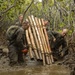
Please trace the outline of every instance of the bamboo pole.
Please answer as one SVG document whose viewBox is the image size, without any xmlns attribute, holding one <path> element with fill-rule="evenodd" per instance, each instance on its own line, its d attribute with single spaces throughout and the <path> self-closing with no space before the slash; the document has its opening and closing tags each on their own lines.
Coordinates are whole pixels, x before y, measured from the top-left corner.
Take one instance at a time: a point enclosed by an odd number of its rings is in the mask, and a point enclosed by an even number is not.
<svg viewBox="0 0 75 75">
<path fill-rule="evenodd" d="M 47 34 L 45 34 L 46 30 L 45 29 L 45 25 L 44 27 L 42 23 L 41 25 L 42 25 L 43 34 L 44 34 L 45 41 L 47 48 L 46 52 L 47 50 L 46 57 L 48 58 L 49 64 L 52 64 L 52 62 L 49 49 L 48 46 L 47 37 L 46 39 Z M 42 22 L 40 18 L 41 24 Z"/>
<path fill-rule="evenodd" d="M 33 35 L 31 29 L 31 27 L 29 27 L 28 31 L 29 33 L 32 45 L 32 47 L 34 50 L 35 55 L 37 59 L 38 60 L 39 60 L 39 56 L 37 51 L 37 47 L 36 47 Z"/>
<path fill-rule="evenodd" d="M 41 40 L 39 34 L 37 32 L 37 27 L 36 29 L 33 21 L 31 17 L 29 15 L 29 20 L 30 20 L 32 24 L 31 23 L 32 27 L 34 33 L 35 32 L 39 35 L 35 35 L 39 38 L 37 38 L 39 42 L 41 50 L 43 62 L 43 66 L 44 65 L 46 64 L 45 59 L 43 48 Z"/>
<path fill-rule="evenodd" d="M 44 32 L 47 44 L 50 55 L 51 54 L 50 57 L 52 64 L 54 62 L 53 57 L 51 53 L 51 51 L 52 53 L 50 46 L 48 37 L 46 29 L 46 27 L 44 27 Z M 42 20 L 43 27 L 44 25 L 44 20 L 42 18 L 41 22 Z"/>
<path fill-rule="evenodd" d="M 34 27 L 37 35 L 37 39 L 39 39 L 40 37 L 38 30 L 35 20 L 33 16 L 31 16 L 31 18 L 33 22 Z M 42 55 L 41 54 L 40 48 L 38 49 L 38 51 L 41 60 L 42 59 Z M 40 46 L 39 47 L 40 47 Z"/>
<path fill-rule="evenodd" d="M 43 27 L 40 19 L 38 19 L 39 23 L 40 30 L 42 37 L 41 35 L 43 45 L 46 58 L 47 65 L 48 64 L 50 64 L 50 62 L 49 59 L 50 61 L 48 54 L 49 53 L 48 50 L 46 42 L 45 36 L 43 32 Z"/>
<path fill-rule="evenodd" d="M 26 30 L 26 35 L 27 41 L 29 45 L 29 54 L 32 61 L 34 58 L 31 45 L 30 39 L 28 34 L 28 30 Z"/>
</svg>

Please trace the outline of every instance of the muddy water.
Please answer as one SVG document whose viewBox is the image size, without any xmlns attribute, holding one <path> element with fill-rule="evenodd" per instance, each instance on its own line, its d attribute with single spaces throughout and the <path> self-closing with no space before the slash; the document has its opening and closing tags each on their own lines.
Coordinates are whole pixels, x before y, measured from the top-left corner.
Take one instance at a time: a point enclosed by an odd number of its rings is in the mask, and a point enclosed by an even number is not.
<svg viewBox="0 0 75 75">
<path fill-rule="evenodd" d="M 25 62 L 26 64 L 19 66 L 10 67 L 8 63 L 9 63 L 9 59 L 4 56 L 0 58 L 0 75 L 70 75 L 70 70 L 63 65 L 57 65 L 55 62 L 55 64 L 43 66 L 42 62 L 40 62 L 36 60 L 31 61 L 29 57 L 27 55 L 27 58 L 25 58 Z"/>
<path fill-rule="evenodd" d="M 22 68 L 23 67 L 19 67 L 17 68 L 16 66 L 15 70 L 13 67 L 11 71 L 9 71 L 9 70 L 5 72 L 1 72 L 0 75 L 70 75 L 70 71 L 66 68 L 64 66 L 54 65 L 50 65 L 52 66 L 46 65 L 48 66 L 26 66 Z M 19 68 L 21 69 L 18 69 Z"/>
</svg>

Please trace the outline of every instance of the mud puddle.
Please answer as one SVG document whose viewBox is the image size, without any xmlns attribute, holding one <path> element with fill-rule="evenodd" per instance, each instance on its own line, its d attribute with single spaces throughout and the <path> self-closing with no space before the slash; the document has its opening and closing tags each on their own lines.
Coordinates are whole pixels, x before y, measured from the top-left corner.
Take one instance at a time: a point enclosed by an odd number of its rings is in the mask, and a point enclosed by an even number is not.
<svg viewBox="0 0 75 75">
<path fill-rule="evenodd" d="M 0 75 L 70 75 L 69 70 L 67 69 L 63 66 L 54 65 L 48 66 L 50 65 L 45 66 L 41 66 L 37 65 L 39 66 L 32 66 L 34 67 L 30 66 L 25 66 L 24 68 L 20 67 L 22 68 L 18 67 L 21 69 L 14 68 L 16 69 L 12 68 L 13 69 L 15 70 L 9 71 L 9 70 L 5 72 L 1 72 Z"/>
<path fill-rule="evenodd" d="M 66 69 L 66 66 L 62 65 L 57 65 L 57 63 L 50 65 L 43 66 L 42 62 L 40 61 L 34 60 L 30 60 L 30 56 L 29 58 L 28 54 L 25 58 L 25 64 L 23 65 L 16 66 L 10 67 L 9 64 L 9 60 L 7 56 L 2 56 L 0 59 L 0 75 L 70 75 L 70 71 L 67 67 Z"/>
<path fill-rule="evenodd" d="M 8 62 L 7 63 L 3 63 L 4 62 L 9 59 L 7 58 L 3 60 L 3 58 L 2 59 L 3 62 L 0 63 L 0 64 L 2 64 L 2 65 L 0 65 L 0 75 L 70 75 L 70 70 L 63 65 L 57 65 L 58 64 L 46 65 L 46 66 L 44 66 L 42 65 L 42 62 L 39 62 L 35 60 L 32 61 L 28 59 L 26 60 L 26 62 L 25 62 L 26 64 L 25 65 L 21 65 L 21 66 L 14 66 L 14 67 L 11 67 L 8 65 Z M 3 64 L 2 64 L 3 63 Z"/>
</svg>

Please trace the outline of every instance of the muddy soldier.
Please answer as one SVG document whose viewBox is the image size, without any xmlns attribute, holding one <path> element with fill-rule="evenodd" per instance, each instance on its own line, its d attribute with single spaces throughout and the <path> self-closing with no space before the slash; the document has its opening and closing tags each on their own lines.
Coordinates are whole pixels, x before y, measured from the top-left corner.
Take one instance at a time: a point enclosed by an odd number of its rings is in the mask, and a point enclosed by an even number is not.
<svg viewBox="0 0 75 75">
<path fill-rule="evenodd" d="M 63 29 L 61 33 L 60 33 L 53 31 L 48 31 L 48 34 L 51 47 L 53 56 L 55 60 L 58 60 L 59 58 L 63 57 L 68 54 L 67 45 L 67 41 L 66 43 L 65 37 L 68 31 L 67 29 Z M 60 48 L 61 46 L 61 50 Z M 62 56 L 61 55 L 62 52 Z"/>
<path fill-rule="evenodd" d="M 26 21 L 22 23 L 22 26 L 18 26 L 17 30 L 15 32 L 13 36 L 12 34 L 11 40 L 10 38 L 9 40 L 7 36 L 8 41 L 9 57 L 10 61 L 10 66 L 12 66 L 18 63 L 21 63 L 19 64 L 24 63 L 23 54 L 23 52 L 27 53 L 28 51 L 27 52 L 28 47 L 27 42 L 25 38 L 25 30 L 29 28 L 29 23 Z M 6 34 L 8 34 L 9 27 L 8 29 Z M 11 27 L 12 27 L 12 26 L 11 25 Z M 10 30 L 10 32 L 11 32 L 11 31 Z"/>
<path fill-rule="evenodd" d="M 63 57 L 68 54 L 67 43 L 65 39 L 65 37 L 68 31 L 68 29 L 63 29 L 61 33 L 55 32 L 56 31 L 51 31 L 49 28 L 49 24 L 48 23 L 50 22 L 46 21 L 45 22 L 44 24 L 46 25 L 49 39 L 50 45 L 54 59 L 56 60 L 60 58 L 61 57 Z M 61 46 L 61 51 L 60 49 Z M 62 56 L 61 54 L 62 52 Z"/>
</svg>

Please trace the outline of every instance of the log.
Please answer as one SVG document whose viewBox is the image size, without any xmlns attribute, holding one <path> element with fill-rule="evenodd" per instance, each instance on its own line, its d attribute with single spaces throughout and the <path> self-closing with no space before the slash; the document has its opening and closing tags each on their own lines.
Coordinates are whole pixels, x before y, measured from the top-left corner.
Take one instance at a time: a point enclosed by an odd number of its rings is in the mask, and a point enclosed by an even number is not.
<svg viewBox="0 0 75 75">
<path fill-rule="evenodd" d="M 48 54 L 49 53 L 46 42 L 45 36 L 43 31 L 43 27 L 41 21 L 41 19 L 38 19 L 39 23 L 39 24 L 41 35 L 43 45 L 45 54 L 47 64 L 50 64 L 49 59 L 50 61 Z"/>
<path fill-rule="evenodd" d="M 26 35 L 27 41 L 29 45 L 29 54 L 32 61 L 34 58 L 32 50 L 31 43 L 28 33 L 28 30 L 26 30 Z"/>
<path fill-rule="evenodd" d="M 31 18 L 33 22 L 34 27 L 37 37 L 37 39 L 39 39 L 40 42 L 41 40 L 39 38 L 40 38 L 39 31 L 38 31 L 36 23 L 34 18 L 32 14 Z M 41 61 L 42 59 L 42 57 L 40 49 L 40 45 L 37 47 L 39 47 L 38 51 Z"/>
<path fill-rule="evenodd" d="M 52 52 L 51 49 L 49 42 L 48 33 L 47 35 L 46 27 L 44 25 L 44 21 L 45 20 L 41 19 L 42 23 L 44 27 L 43 27 L 46 40 L 48 48 L 50 54 L 50 58 L 52 63 L 54 62 L 53 57 L 51 53 Z"/>
<path fill-rule="evenodd" d="M 43 64 L 43 65 L 47 64 L 45 62 L 45 58 L 43 48 L 42 43 L 40 37 L 37 31 L 37 28 L 34 26 L 37 24 L 34 24 L 34 20 L 31 19 L 35 19 L 31 17 L 33 16 L 29 17 L 29 18 L 32 23 L 31 26 L 32 24 L 32 28 L 34 31 L 32 32 L 36 32 L 38 35 L 36 35 L 40 45 L 41 50 L 40 48 L 42 54 Z"/>
<path fill-rule="evenodd" d="M 28 31 L 29 33 L 32 45 L 32 47 L 34 50 L 35 55 L 37 60 L 39 60 L 39 56 L 37 50 L 37 48 L 35 44 L 33 35 L 31 29 L 31 27 L 29 27 Z"/>
</svg>

